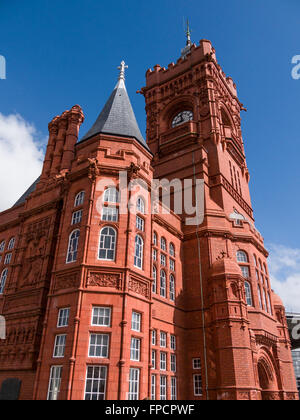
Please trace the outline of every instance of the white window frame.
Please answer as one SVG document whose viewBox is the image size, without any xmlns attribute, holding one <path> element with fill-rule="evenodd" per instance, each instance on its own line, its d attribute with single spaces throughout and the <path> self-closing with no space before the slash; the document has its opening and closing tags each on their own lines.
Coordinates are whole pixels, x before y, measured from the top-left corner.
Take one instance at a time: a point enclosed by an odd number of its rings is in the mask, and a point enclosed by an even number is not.
<svg viewBox="0 0 300 420">
<path fill-rule="evenodd" d="M 102 359 L 108 359 L 109 357 L 110 336 L 109 334 L 92 333 L 90 333 L 89 346 L 88 356 L 89 358 Z M 100 350 L 100 356 L 95 355 L 98 347 Z M 92 337 L 96 337 L 95 341 L 96 342 L 92 344 Z M 104 341 L 104 337 L 107 337 L 107 342 L 105 345 Z M 98 337 L 101 337 L 100 344 L 98 341 Z M 92 349 L 93 347 L 93 351 L 92 353 Z"/>
<path fill-rule="evenodd" d="M 157 354 L 156 350 L 152 350 L 151 355 L 151 365 L 153 370 L 156 370 L 156 354 Z"/>
<path fill-rule="evenodd" d="M 141 231 L 144 232 L 145 228 L 145 223 L 144 219 L 139 216 L 136 216 L 136 229 Z"/>
<path fill-rule="evenodd" d="M 252 291 L 252 287 L 250 282 L 246 281 L 245 282 L 245 292 L 246 302 L 249 307 L 253 307 L 253 302 Z"/>
<path fill-rule="evenodd" d="M 170 258 L 169 263 L 170 271 L 176 272 L 174 271 L 176 271 L 175 268 L 175 262 L 174 260 Z"/>
<path fill-rule="evenodd" d="M 120 200 L 119 193 L 118 189 L 115 187 L 109 187 L 104 191 L 103 198 L 103 202 L 107 203 L 111 203 L 114 204 L 119 203 Z"/>
<path fill-rule="evenodd" d="M 47 399 L 49 401 L 53 401 L 58 400 L 58 399 L 60 392 L 61 383 L 62 375 L 62 371 L 63 367 L 61 366 L 51 366 L 50 371 L 48 388 Z"/>
<path fill-rule="evenodd" d="M 65 334 L 58 334 L 60 335 L 56 335 L 54 345 L 53 354 L 53 358 L 57 359 L 60 358 L 64 358 L 65 356 L 65 352 L 67 335 Z"/>
<path fill-rule="evenodd" d="M 129 385 L 128 400 L 139 400 L 140 377 L 140 369 L 134 368 L 130 368 L 129 373 Z"/>
<path fill-rule="evenodd" d="M 160 258 L 160 262 L 161 266 L 166 267 L 167 259 L 166 255 L 161 253 Z"/>
<path fill-rule="evenodd" d="M 6 245 L 5 241 L 2 241 L 0 244 L 0 253 L 3 253 L 5 249 L 5 243 Z"/>
<path fill-rule="evenodd" d="M 249 263 L 249 259 L 247 253 L 245 251 L 241 250 L 240 250 L 238 251 L 237 252 L 237 259 L 238 263 Z"/>
<path fill-rule="evenodd" d="M 73 212 L 72 217 L 71 225 L 75 225 L 81 223 L 82 219 L 82 210 L 78 210 L 78 211 Z"/>
<path fill-rule="evenodd" d="M 158 242 L 158 237 L 156 232 L 154 232 L 153 235 L 153 245 L 156 246 L 157 246 Z"/>
<path fill-rule="evenodd" d="M 171 335 L 170 338 L 170 346 L 171 350 L 176 351 L 176 337 L 175 335 Z"/>
<path fill-rule="evenodd" d="M 193 377 L 194 392 L 194 396 L 201 397 L 199 396 L 203 396 L 203 389 L 202 376 L 199 372 L 198 374 L 194 374 Z M 202 385 L 200 386 L 199 387 L 199 382 Z M 198 378 L 200 378 L 200 382 L 199 380 Z"/>
<path fill-rule="evenodd" d="M 152 337 L 151 343 L 152 341 L 152 346 L 156 346 L 157 340 L 157 330 L 153 329 L 155 330 L 152 330 L 152 335 L 151 339 Z"/>
<path fill-rule="evenodd" d="M 77 261 L 79 244 L 80 234 L 80 230 L 79 229 L 73 230 L 69 236 L 68 250 L 66 259 L 66 263 L 68 264 L 73 263 Z M 74 238 L 73 236 L 74 234 Z"/>
<path fill-rule="evenodd" d="M 161 375 L 160 378 L 160 400 L 167 400 L 167 376 L 165 375 Z"/>
<path fill-rule="evenodd" d="M 156 375 L 152 374 L 151 377 L 151 400 L 156 400 Z"/>
<path fill-rule="evenodd" d="M 177 379 L 174 375 L 174 377 L 171 377 L 171 400 L 177 400 Z"/>
<path fill-rule="evenodd" d="M 192 360 L 193 370 L 201 370 L 201 358 L 195 358 Z"/>
<path fill-rule="evenodd" d="M 0 279 L 0 294 L 1 296 L 4 292 L 5 287 L 8 275 L 8 269 L 6 268 L 2 271 Z"/>
<path fill-rule="evenodd" d="M 153 294 L 157 294 L 157 269 L 155 265 L 153 265 L 152 272 L 153 281 L 152 284 L 152 292 Z"/>
<path fill-rule="evenodd" d="M 162 348 L 166 348 L 167 346 L 167 334 L 166 332 L 162 332 L 161 330 L 160 335 L 160 347 Z"/>
<path fill-rule="evenodd" d="M 131 329 L 131 330 L 137 332 L 141 332 L 141 326 L 142 318 L 142 314 L 134 311 L 132 312 Z"/>
<path fill-rule="evenodd" d="M 160 273 L 160 296 L 164 298 L 168 297 L 167 296 L 166 283 L 166 274 L 164 270 L 161 270 Z"/>
<path fill-rule="evenodd" d="M 98 306 L 94 306 L 92 309 L 92 313 L 91 324 L 92 326 L 103 327 L 107 327 L 107 328 L 111 327 L 111 311 L 112 313 L 111 307 Z M 95 322 L 94 321 L 96 317 L 98 322 Z M 103 322 L 101 322 L 101 319 L 103 319 Z M 106 323 L 105 320 L 109 320 Z M 98 312 L 98 314 L 95 313 Z M 103 314 L 100 313 L 103 312 Z"/>
<path fill-rule="evenodd" d="M 167 369 L 167 353 L 165 352 L 160 352 L 160 371 L 166 371 Z"/>
<path fill-rule="evenodd" d="M 160 245 L 161 243 L 161 250 L 165 252 L 167 251 L 167 242 L 165 238 L 163 236 L 161 239 Z"/>
<path fill-rule="evenodd" d="M 145 214 L 145 202 L 143 198 L 142 197 L 138 197 L 137 202 L 136 209 L 138 213 Z"/>
<path fill-rule="evenodd" d="M 13 250 L 15 246 L 15 237 L 14 237 L 10 239 L 8 246 L 8 250 Z"/>
<path fill-rule="evenodd" d="M 83 205 L 85 197 L 85 191 L 82 191 L 78 193 L 75 198 L 74 205 L 75 208 Z"/>
<path fill-rule="evenodd" d="M 139 269 L 143 269 L 143 262 L 144 246 L 144 242 L 143 238 L 139 235 L 136 235 L 135 239 L 135 243 L 134 262 L 134 266 Z"/>
<path fill-rule="evenodd" d="M 107 206 L 103 206 L 102 211 L 101 220 L 107 222 L 118 222 L 119 218 L 119 210 L 117 207 Z"/>
<path fill-rule="evenodd" d="M 61 308 L 58 313 L 57 328 L 65 328 L 69 326 L 70 308 Z"/>
<path fill-rule="evenodd" d="M 130 354 L 130 359 L 131 361 L 140 362 L 141 358 L 141 339 L 135 337 L 131 337 Z"/>
<path fill-rule="evenodd" d="M 177 369 L 177 361 L 176 354 L 171 353 L 170 356 L 170 371 L 174 373 L 176 373 Z"/>
<path fill-rule="evenodd" d="M 86 372 L 85 393 L 85 400 L 95 400 L 94 396 L 95 398 L 96 396 L 96 400 L 105 400 L 106 395 L 107 379 L 107 366 L 99 365 L 88 365 L 87 368 Z M 97 392 L 93 392 L 95 381 L 97 384 Z M 91 391 L 87 391 L 88 383 L 90 381 L 91 381 L 91 385 L 90 387 Z M 102 383 L 102 386 L 104 381 L 104 388 L 103 392 L 100 392 L 100 387 Z M 99 377 L 95 377 L 95 373 L 98 368 L 99 370 Z M 92 370 L 92 374 L 93 375 L 89 376 L 89 371 Z"/>
<path fill-rule="evenodd" d="M 102 261 L 115 261 L 116 254 L 117 238 L 117 231 L 113 228 L 109 226 L 106 226 L 101 229 L 100 234 L 99 240 L 98 255 L 98 259 Z M 105 252 L 105 256 L 100 256 L 100 254 L 103 250 Z M 110 258 L 109 255 L 113 255 Z M 109 247 L 106 246 L 109 245 Z"/>
<path fill-rule="evenodd" d="M 176 294 L 176 282 L 175 278 L 173 274 L 170 275 L 169 286 L 169 297 L 171 301 L 175 302 Z"/>
<path fill-rule="evenodd" d="M 5 255 L 4 265 L 9 265 L 11 263 L 12 257 L 12 253 L 9 253 Z"/>
<path fill-rule="evenodd" d="M 169 248 L 169 252 L 170 256 L 174 258 L 175 256 L 175 247 L 173 243 L 170 243 Z"/>
</svg>

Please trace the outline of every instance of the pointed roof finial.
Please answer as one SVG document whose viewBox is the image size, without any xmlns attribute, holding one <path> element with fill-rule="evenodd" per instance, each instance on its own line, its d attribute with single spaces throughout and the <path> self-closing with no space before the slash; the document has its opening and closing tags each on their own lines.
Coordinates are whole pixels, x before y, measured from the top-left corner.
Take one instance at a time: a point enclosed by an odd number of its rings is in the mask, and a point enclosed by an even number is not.
<svg viewBox="0 0 300 420">
<path fill-rule="evenodd" d="M 191 46 L 192 42 L 191 41 L 191 32 L 188 18 L 187 20 L 187 26 L 186 33 L 187 41 L 186 45 L 189 46 Z"/>
<path fill-rule="evenodd" d="M 124 59 L 121 63 L 121 64 L 118 68 L 120 71 L 119 80 L 125 80 L 125 69 L 129 68 L 128 67 L 128 65 L 126 65 Z"/>
</svg>

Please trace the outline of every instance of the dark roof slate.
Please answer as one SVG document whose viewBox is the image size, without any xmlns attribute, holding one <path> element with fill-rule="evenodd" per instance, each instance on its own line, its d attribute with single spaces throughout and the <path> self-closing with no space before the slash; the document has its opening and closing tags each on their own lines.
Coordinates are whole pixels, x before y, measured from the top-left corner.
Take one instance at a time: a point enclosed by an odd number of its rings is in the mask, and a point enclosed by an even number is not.
<svg viewBox="0 0 300 420">
<path fill-rule="evenodd" d="M 40 176 L 29 188 L 19 199 L 14 205 L 13 207 L 23 204 L 31 193 L 35 191 L 37 185 L 40 179 Z"/>
</svg>

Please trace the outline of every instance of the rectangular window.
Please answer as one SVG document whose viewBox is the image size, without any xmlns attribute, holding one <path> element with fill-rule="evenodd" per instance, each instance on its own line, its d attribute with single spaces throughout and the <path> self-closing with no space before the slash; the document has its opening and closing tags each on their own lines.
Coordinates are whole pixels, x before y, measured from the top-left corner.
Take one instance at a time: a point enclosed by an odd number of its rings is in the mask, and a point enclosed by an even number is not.
<svg viewBox="0 0 300 420">
<path fill-rule="evenodd" d="M 59 395 L 60 391 L 61 382 L 62 374 L 62 366 L 53 366 L 51 367 L 49 383 L 47 400 L 58 400 Z"/>
<path fill-rule="evenodd" d="M 170 340 L 170 346 L 171 350 L 174 350 L 175 352 L 176 348 L 176 337 L 173 335 L 171 335 Z"/>
<path fill-rule="evenodd" d="M 152 363 L 152 369 L 156 369 L 156 351 L 153 350 L 152 352 L 152 356 L 151 363 L 152 361 L 151 365 Z"/>
<path fill-rule="evenodd" d="M 201 369 L 201 360 L 200 358 L 197 358 L 193 359 L 193 368 L 194 370 L 198 370 Z"/>
<path fill-rule="evenodd" d="M 155 249 L 153 249 L 153 261 L 157 261 L 157 250 Z"/>
<path fill-rule="evenodd" d="M 152 330 L 152 346 L 156 346 L 157 336 L 157 332 L 156 330 Z"/>
<path fill-rule="evenodd" d="M 139 389 L 140 375 L 140 371 L 139 369 L 131 368 L 129 372 L 129 387 L 128 400 L 139 400 Z"/>
<path fill-rule="evenodd" d="M 175 377 L 171 377 L 171 400 L 177 400 L 177 378 Z"/>
<path fill-rule="evenodd" d="M 132 321 L 131 328 L 133 331 L 140 332 L 141 330 L 141 314 L 137 313 L 138 312 L 133 312 L 132 315 Z"/>
<path fill-rule="evenodd" d="M 111 308 L 107 307 L 94 307 L 92 313 L 92 326 L 97 326 L 110 327 L 111 325 Z"/>
<path fill-rule="evenodd" d="M 160 261 L 162 266 L 166 266 L 166 256 L 163 254 L 161 254 L 161 261 Z"/>
<path fill-rule="evenodd" d="M 197 396 L 202 396 L 203 392 L 202 391 L 202 376 L 199 374 L 193 376 L 194 384 L 194 395 Z"/>
<path fill-rule="evenodd" d="M 55 339 L 54 350 L 53 354 L 53 358 L 63 358 L 65 354 L 66 338 L 68 336 L 64 335 L 57 335 Z"/>
<path fill-rule="evenodd" d="M 140 361 L 140 356 L 141 340 L 133 337 L 131 339 L 130 356 L 130 360 L 135 361 Z"/>
<path fill-rule="evenodd" d="M 166 400 L 167 398 L 167 377 L 165 376 L 161 376 L 160 379 L 160 400 Z"/>
<path fill-rule="evenodd" d="M 6 254 L 4 262 L 4 264 L 8 265 L 9 264 L 10 264 L 12 256 L 12 254 L 10 253 L 8 254 Z"/>
<path fill-rule="evenodd" d="M 64 308 L 59 310 L 58 319 L 57 328 L 67 327 L 69 324 L 70 308 Z"/>
<path fill-rule="evenodd" d="M 145 225 L 144 219 L 140 218 L 142 217 L 137 216 L 136 219 L 136 228 L 141 231 L 144 231 L 144 223 Z"/>
<path fill-rule="evenodd" d="M 176 356 L 175 354 L 171 354 L 170 359 L 170 368 L 171 372 L 176 372 Z"/>
<path fill-rule="evenodd" d="M 249 267 L 247 266 L 240 266 L 242 271 L 243 277 L 245 278 L 249 278 L 250 276 L 249 271 Z"/>
<path fill-rule="evenodd" d="M 92 400 L 96 401 L 105 399 L 106 386 L 107 374 L 107 367 L 103 366 L 88 366 L 87 369 L 86 379 L 85 398 L 86 401 Z"/>
<path fill-rule="evenodd" d="M 156 400 L 156 375 L 151 375 L 151 400 Z"/>
<path fill-rule="evenodd" d="M 170 260 L 170 271 L 173 271 L 174 273 L 175 269 L 175 261 L 171 259 Z"/>
<path fill-rule="evenodd" d="M 160 335 L 160 347 L 165 348 L 167 345 L 167 334 L 165 332 L 161 332 Z"/>
<path fill-rule="evenodd" d="M 74 225 L 80 223 L 82 219 L 82 210 L 81 210 L 74 212 L 72 215 L 72 220 L 71 224 Z"/>
<path fill-rule="evenodd" d="M 90 336 L 89 353 L 89 357 L 98 358 L 108 358 L 109 348 L 109 335 L 105 334 L 91 334 Z"/>
<path fill-rule="evenodd" d="M 160 355 L 160 370 L 162 371 L 166 371 L 167 369 L 167 364 L 166 362 L 167 358 L 167 354 L 163 352 L 161 352 Z"/>
<path fill-rule="evenodd" d="M 103 207 L 102 214 L 102 221 L 113 222 L 118 222 L 118 218 L 119 216 L 118 212 L 118 208 L 112 207 Z"/>
</svg>

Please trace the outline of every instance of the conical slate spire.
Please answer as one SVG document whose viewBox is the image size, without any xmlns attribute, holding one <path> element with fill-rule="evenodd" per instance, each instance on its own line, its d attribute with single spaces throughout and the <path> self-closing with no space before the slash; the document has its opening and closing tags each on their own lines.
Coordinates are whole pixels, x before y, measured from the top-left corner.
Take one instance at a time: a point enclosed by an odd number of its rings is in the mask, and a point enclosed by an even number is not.
<svg viewBox="0 0 300 420">
<path fill-rule="evenodd" d="M 142 135 L 137 123 L 136 119 L 125 85 L 125 71 L 126 67 L 124 60 L 119 68 L 120 72 L 119 81 L 95 123 L 85 136 L 80 141 L 86 140 L 100 133 L 136 138 L 148 151 L 149 149 Z"/>
</svg>

